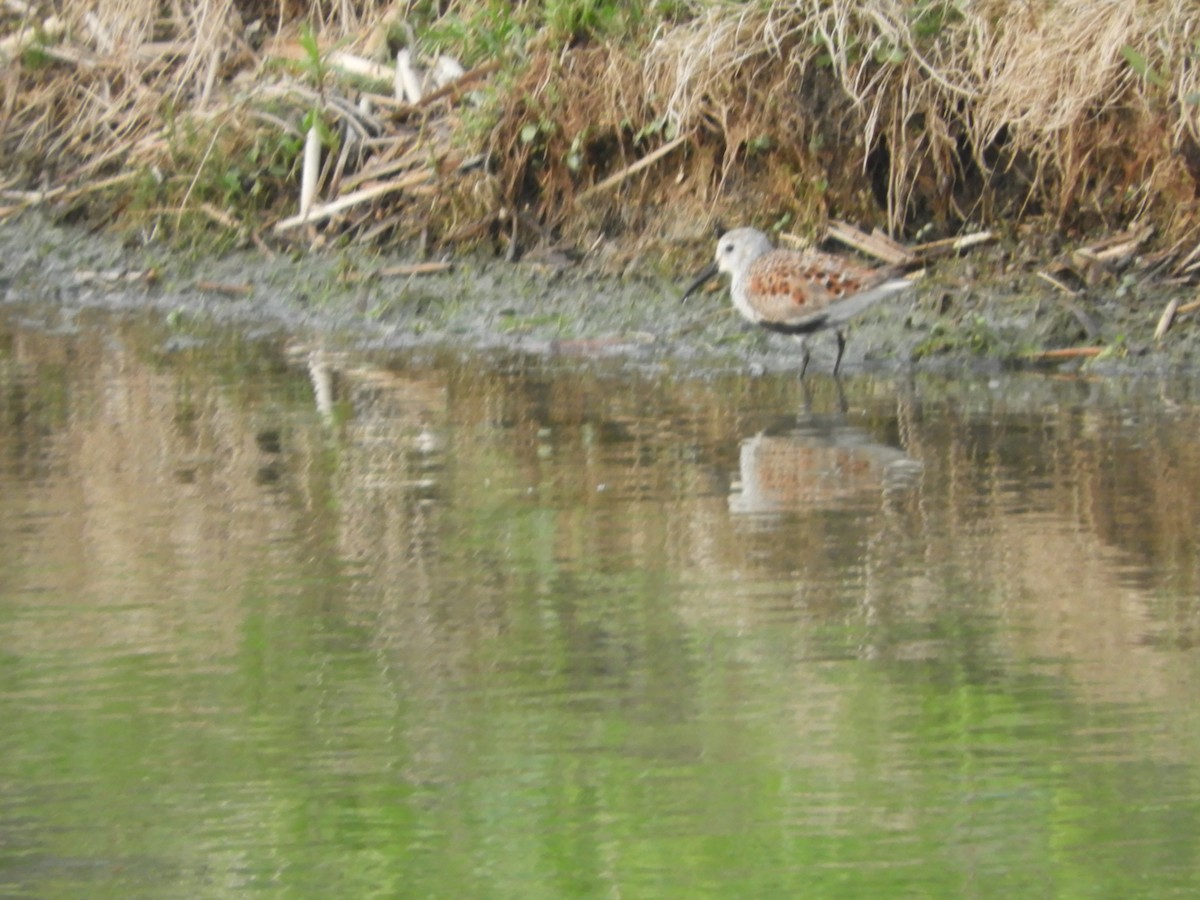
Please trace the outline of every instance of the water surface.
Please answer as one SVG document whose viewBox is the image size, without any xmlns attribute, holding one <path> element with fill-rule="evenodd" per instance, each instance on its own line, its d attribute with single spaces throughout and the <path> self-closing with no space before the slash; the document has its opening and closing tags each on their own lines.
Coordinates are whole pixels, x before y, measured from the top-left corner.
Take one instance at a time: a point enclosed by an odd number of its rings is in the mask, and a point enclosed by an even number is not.
<svg viewBox="0 0 1200 900">
<path fill-rule="evenodd" d="M 400 357 L 340 351 L 311 342 L 175 332 L 157 319 L 8 309 L 0 325 L 0 895 L 41 897 L 410 896 L 1187 896 L 1200 880 L 1200 682 L 1197 527 L 1200 516 L 1200 404 L 1195 383 L 1050 378 L 847 378 L 842 399 L 830 378 L 700 373 L 567 355 L 549 358 L 424 351 Z"/>
</svg>

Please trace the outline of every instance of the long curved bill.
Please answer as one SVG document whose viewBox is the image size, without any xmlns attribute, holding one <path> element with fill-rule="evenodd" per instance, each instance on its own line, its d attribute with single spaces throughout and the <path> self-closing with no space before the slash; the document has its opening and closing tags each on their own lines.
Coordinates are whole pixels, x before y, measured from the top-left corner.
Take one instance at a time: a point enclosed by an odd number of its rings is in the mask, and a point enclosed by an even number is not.
<svg viewBox="0 0 1200 900">
<path fill-rule="evenodd" d="M 718 265 L 715 261 L 702 271 L 681 297 L 681 302 L 685 302 L 698 288 L 713 277 L 718 273 Z"/>
</svg>

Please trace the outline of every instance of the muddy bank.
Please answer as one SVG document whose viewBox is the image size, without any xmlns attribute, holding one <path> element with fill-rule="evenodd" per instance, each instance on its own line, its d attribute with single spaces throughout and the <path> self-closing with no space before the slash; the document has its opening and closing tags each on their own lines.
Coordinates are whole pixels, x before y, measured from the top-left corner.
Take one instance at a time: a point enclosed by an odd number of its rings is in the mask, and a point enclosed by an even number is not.
<svg viewBox="0 0 1200 900">
<path fill-rule="evenodd" d="M 67 318 L 80 309 L 154 310 L 166 317 L 181 346 L 215 324 L 232 325 L 249 334 L 288 332 L 350 347 L 399 350 L 423 347 L 453 347 L 465 352 L 504 351 L 585 359 L 618 357 L 642 364 L 658 362 L 705 371 L 736 369 L 787 371 L 799 368 L 794 342 L 753 328 L 731 311 L 726 284 L 683 305 L 678 298 L 692 271 L 662 276 L 648 260 L 644 274 L 618 278 L 530 263 L 507 263 L 479 255 L 451 259 L 443 272 L 379 275 L 414 263 L 411 259 L 357 251 L 267 256 L 249 250 L 202 261 L 181 261 L 164 248 L 130 248 L 109 237 L 53 224 L 35 213 L 0 224 L 0 303 L 44 306 Z M 844 371 L 890 373 L 908 370 L 982 372 L 1033 366 L 1053 371 L 1161 373 L 1196 369 L 1198 346 L 1191 315 L 1182 318 L 1161 342 L 1154 339 L 1157 314 L 1179 288 L 1124 278 L 1071 295 L 1046 285 L 1034 260 L 1022 260 L 1014 248 L 997 245 L 937 263 L 917 287 L 857 319 L 850 332 Z M 814 339 L 812 373 L 827 374 L 835 352 L 831 335 Z M 1100 347 L 1098 355 L 1039 362 L 1036 355 L 1050 349 Z"/>
</svg>

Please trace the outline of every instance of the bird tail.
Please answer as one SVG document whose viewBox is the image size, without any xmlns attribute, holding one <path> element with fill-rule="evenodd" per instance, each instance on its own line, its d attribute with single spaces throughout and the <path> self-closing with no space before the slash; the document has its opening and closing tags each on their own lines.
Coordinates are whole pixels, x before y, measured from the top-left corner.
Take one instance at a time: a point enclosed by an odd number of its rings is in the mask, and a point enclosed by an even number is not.
<svg viewBox="0 0 1200 900">
<path fill-rule="evenodd" d="M 887 280 L 872 288 L 850 297 L 831 304 L 825 311 L 825 320 L 829 326 L 837 326 L 846 322 L 880 300 L 897 293 L 909 287 L 915 279 L 912 275 Z"/>
</svg>

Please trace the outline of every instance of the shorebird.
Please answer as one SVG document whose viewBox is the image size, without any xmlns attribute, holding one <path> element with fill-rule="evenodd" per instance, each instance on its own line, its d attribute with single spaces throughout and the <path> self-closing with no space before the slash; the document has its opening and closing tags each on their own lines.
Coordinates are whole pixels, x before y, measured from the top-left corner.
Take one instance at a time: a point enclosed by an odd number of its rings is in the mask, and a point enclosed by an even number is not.
<svg viewBox="0 0 1200 900">
<path fill-rule="evenodd" d="M 719 236 L 714 260 L 687 289 L 681 299 L 685 300 L 718 272 L 731 274 L 731 295 L 734 306 L 743 317 L 769 330 L 795 336 L 800 341 L 803 355 L 801 378 L 809 363 L 808 336 L 832 328 L 836 333 L 838 350 L 833 372 L 837 376 L 845 347 L 844 324 L 871 305 L 908 287 L 914 280 L 897 267 L 868 268 L 827 253 L 774 248 L 766 234 L 751 228 L 738 228 Z"/>
</svg>

